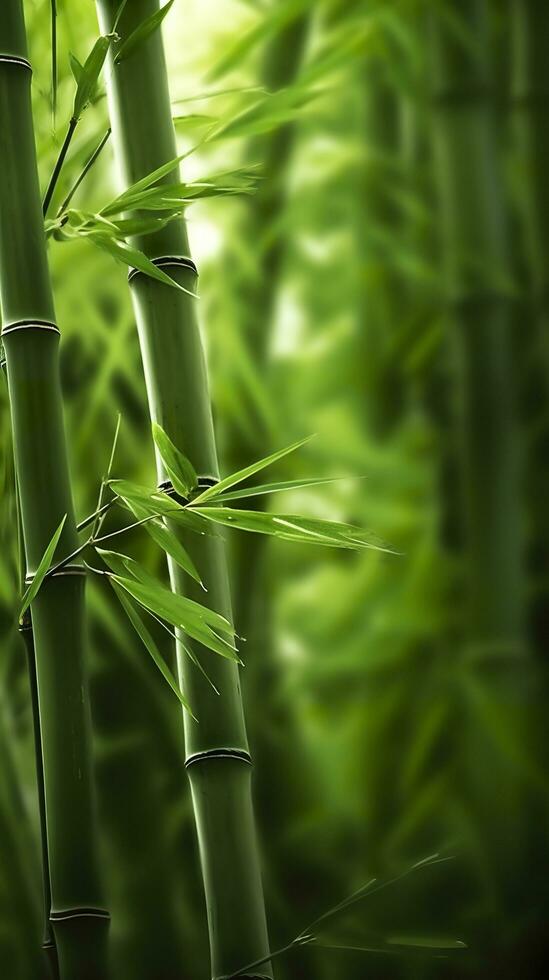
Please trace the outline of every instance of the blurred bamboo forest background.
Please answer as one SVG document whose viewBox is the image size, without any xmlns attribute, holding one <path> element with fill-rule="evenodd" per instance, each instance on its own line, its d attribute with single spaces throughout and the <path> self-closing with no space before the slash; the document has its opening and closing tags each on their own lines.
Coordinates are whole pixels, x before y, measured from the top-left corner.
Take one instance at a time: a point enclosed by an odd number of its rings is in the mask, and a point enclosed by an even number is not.
<svg viewBox="0 0 549 980">
<path fill-rule="evenodd" d="M 199 312 L 209 363 L 223 473 L 315 431 L 317 439 L 278 468 L 282 478 L 346 477 L 320 488 L 288 492 L 284 509 L 366 525 L 399 553 L 323 551 L 247 534 L 230 541 L 237 630 L 246 637 L 244 688 L 255 771 L 255 795 L 273 948 L 288 942 L 306 923 L 373 876 L 391 876 L 433 850 L 456 855 L 451 863 L 426 870 L 365 901 L 330 926 L 325 945 L 375 947 L 378 936 L 459 936 L 470 948 L 444 959 L 321 949 L 296 951 L 277 962 L 279 980 L 534 976 L 543 961 L 548 916 L 546 714 L 549 619 L 549 346 L 547 296 L 549 269 L 549 6 L 542 0 L 257 0 L 177 0 L 164 26 L 175 123 L 189 181 L 238 167 L 254 167 L 255 192 L 199 200 L 187 209 L 192 251 L 200 271 Z M 191 809 L 182 764 L 182 731 L 177 701 L 135 638 L 111 596 L 90 582 L 90 653 L 100 816 L 118 978 L 207 977 L 207 936 Z M 76 499 L 81 517 L 93 510 L 100 480 L 105 471 L 118 413 L 123 417 L 115 475 L 153 485 L 154 465 L 139 352 L 124 268 L 87 241 L 50 241 L 50 257 L 61 333 L 63 384 Z M 18 579 L 12 456 L 6 396 L 2 389 L 0 604 L 0 959 L 2 975 L 18 980 L 42 977 L 38 829 L 29 691 L 16 623 Z M 68 52 L 84 60 L 98 34 L 93 2 L 58 0 L 58 105 L 52 129 L 49 2 L 26 0 L 40 173 L 45 188 L 70 115 L 74 88 Z M 59 206 L 108 123 L 101 89 L 78 129 L 53 206 Z M 118 187 L 109 143 L 74 197 L 73 207 L 97 211 Z M 149 563 L 160 561 L 137 530 L 131 548 Z"/>
</svg>

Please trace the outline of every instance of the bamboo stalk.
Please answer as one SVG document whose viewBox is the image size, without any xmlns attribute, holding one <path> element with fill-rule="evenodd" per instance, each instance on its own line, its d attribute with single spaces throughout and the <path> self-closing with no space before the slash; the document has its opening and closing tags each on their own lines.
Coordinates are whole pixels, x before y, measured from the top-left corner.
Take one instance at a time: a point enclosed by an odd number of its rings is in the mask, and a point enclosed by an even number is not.
<svg viewBox="0 0 549 980">
<path fill-rule="evenodd" d="M 488 50 L 485 0 L 466 0 L 459 9 L 470 43 L 465 43 L 436 17 L 433 34 L 434 99 L 435 111 L 434 146 L 446 264 L 448 302 L 454 324 L 454 339 L 459 371 L 459 399 L 467 568 L 468 622 L 466 632 L 470 642 L 518 646 L 522 637 L 522 562 L 520 538 L 521 508 L 519 488 L 511 342 L 513 307 L 509 294 L 506 217 L 499 162 L 488 60 L 479 53 Z"/>
<path fill-rule="evenodd" d="M 511 93 L 513 152 L 517 182 L 517 201 L 522 232 L 520 263 L 523 273 L 525 297 L 519 356 L 522 369 L 521 400 L 525 427 L 535 435 L 526 462 L 526 485 L 535 533 L 530 537 L 528 559 L 532 579 L 544 583 L 549 554 L 549 524 L 546 502 L 546 491 L 548 476 L 545 422 L 549 411 L 549 187 L 547 179 L 549 164 L 549 81 L 546 68 L 546 48 L 549 35 L 549 5 L 541 0 L 511 0 Z M 549 590 L 544 585 L 533 591 L 529 611 L 529 621 L 538 649 L 543 657 L 549 610 Z"/>
<path fill-rule="evenodd" d="M 207 907 L 213 976 L 218 978 L 268 954 L 269 948 L 251 798 L 250 763 L 237 666 L 196 646 L 193 651 L 205 667 L 220 697 L 191 662 L 180 642 L 177 652 L 180 680 L 200 724 L 185 712 L 186 762 L 190 780 L 199 844 Z M 194 309 L 188 295 L 138 274 L 130 277 L 152 420 L 160 424 L 176 445 L 182 448 L 204 479 L 217 479 L 218 470 L 205 365 Z M 131 55 L 117 65 L 110 56 L 107 83 L 113 138 L 126 186 L 177 156 L 162 40 L 157 30 L 135 48 Z M 194 288 L 195 278 L 184 221 L 178 219 L 154 234 L 139 236 L 134 243 L 185 288 Z M 182 537 L 208 588 L 206 601 L 218 611 L 230 617 L 230 601 L 223 541 L 219 536 L 193 540 Z M 158 0 L 137 0 L 125 8 L 118 29 L 123 39 L 159 8 Z M 179 567 L 169 563 L 173 589 L 204 602 L 204 593 L 185 579 Z M 117 0 L 96 0 L 101 27 L 110 32 L 118 6 Z M 157 455 L 158 482 L 164 483 L 169 477 Z M 271 970 L 265 966 L 260 973 L 271 978 Z M 178 180 L 175 170 L 165 183 Z"/>
<path fill-rule="evenodd" d="M 31 66 L 28 62 L 22 0 L 6 0 L 0 22 L 0 220 L 0 292 L 4 323 L 2 335 L 6 356 L 16 466 L 28 577 L 32 577 L 47 545 L 63 516 L 67 515 L 56 557 L 60 560 L 78 545 L 69 478 L 58 367 L 58 334 L 50 284 L 37 173 L 30 95 Z M 44 584 L 32 606 L 44 774 L 51 896 L 50 919 L 57 944 L 61 980 L 100 980 L 107 976 L 106 943 L 108 916 L 103 907 L 99 882 L 91 768 L 89 705 L 84 657 L 84 578 L 81 566 L 76 565 Z"/>
</svg>

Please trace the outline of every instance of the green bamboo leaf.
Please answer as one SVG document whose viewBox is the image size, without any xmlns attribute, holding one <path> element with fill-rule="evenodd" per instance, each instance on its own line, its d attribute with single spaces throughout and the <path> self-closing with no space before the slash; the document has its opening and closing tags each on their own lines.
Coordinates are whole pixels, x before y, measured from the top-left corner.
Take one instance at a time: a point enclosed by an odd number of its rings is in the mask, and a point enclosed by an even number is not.
<svg viewBox="0 0 549 980">
<path fill-rule="evenodd" d="M 163 183 L 131 193 L 129 192 L 106 205 L 100 213 L 104 218 L 122 212 L 127 213 L 133 211 L 170 211 L 172 217 L 184 210 L 185 206 L 196 200 L 221 196 L 230 196 L 254 193 L 257 183 L 257 167 L 245 167 L 213 174 L 204 179 L 188 183 L 180 182 Z"/>
<path fill-rule="evenodd" d="M 109 550 L 96 547 L 95 550 L 105 563 L 115 575 L 126 577 L 128 573 L 139 582 L 153 586 L 157 585 L 157 579 L 137 562 L 133 559 L 121 553 L 117 553 Z"/>
<path fill-rule="evenodd" d="M 257 103 L 243 110 L 214 132 L 212 139 L 239 138 L 260 135 L 264 135 L 282 126 L 294 121 L 301 113 L 304 108 L 317 98 L 320 92 L 307 90 L 300 86 L 294 86 L 272 94 L 268 93 Z"/>
<path fill-rule="evenodd" d="M 51 565 L 66 519 L 67 515 L 65 515 L 53 535 L 41 559 L 32 581 L 24 594 L 19 614 L 19 621 L 22 622 L 24 614 L 36 596 Z"/>
<path fill-rule="evenodd" d="M 207 592 L 206 588 L 193 561 L 181 542 L 160 519 L 147 521 L 143 526 L 157 545 L 161 548 Z M 134 504 L 131 508 L 137 519 L 147 518 L 147 514 L 138 504 Z"/>
<path fill-rule="evenodd" d="M 153 421 L 152 426 L 153 439 L 172 482 L 175 490 L 184 497 L 188 498 L 197 485 L 197 474 L 191 463 L 175 445 L 160 425 Z"/>
<path fill-rule="evenodd" d="M 150 261 L 144 253 L 125 242 L 103 234 L 90 234 L 89 239 L 98 247 L 107 252 L 116 259 L 142 272 L 165 285 L 178 289 L 194 298 L 198 298 L 197 294 L 179 284 Z"/>
<path fill-rule="evenodd" d="M 159 585 L 153 586 L 115 575 L 114 580 L 143 606 L 184 632 L 207 648 L 228 659 L 239 662 L 234 642 L 234 632 L 230 623 L 217 613 L 185 597 L 179 596 Z M 230 641 L 215 631 L 230 636 Z"/>
<path fill-rule="evenodd" d="M 78 85 L 82 76 L 84 70 L 83 66 L 76 56 L 71 52 L 69 52 L 69 62 L 72 74 L 77 85 Z"/>
<path fill-rule="evenodd" d="M 103 67 L 110 44 L 111 38 L 106 36 L 100 36 L 95 43 L 86 61 L 79 72 L 73 110 L 73 119 L 78 120 L 89 103 Z"/>
<path fill-rule="evenodd" d="M 51 41 L 51 100 L 53 124 L 55 128 L 55 123 L 57 104 L 57 85 L 58 81 L 57 72 L 57 0 L 50 0 Z"/>
<path fill-rule="evenodd" d="M 298 515 L 241 510 L 226 507 L 206 506 L 196 508 L 197 513 L 207 519 L 226 526 L 241 530 L 270 535 L 290 542 L 321 545 L 352 550 L 370 549 L 394 553 L 392 550 L 358 527 L 341 523 L 313 518 L 304 518 Z"/>
<path fill-rule="evenodd" d="M 134 197 L 141 192 L 149 188 L 174 171 L 187 154 L 187 152 L 174 158 L 148 174 L 131 185 L 102 209 L 100 213 L 103 215 L 118 213 L 124 210 L 126 201 Z"/>
<path fill-rule="evenodd" d="M 115 581 L 111 579 L 111 584 L 118 599 L 133 626 L 158 668 L 183 707 L 196 719 L 188 703 L 171 671 L 165 661 L 154 639 L 133 604 L 129 599 L 124 591 Z"/>
<path fill-rule="evenodd" d="M 217 496 L 225 490 L 238 483 L 242 482 L 249 477 L 267 467 L 281 458 L 293 452 L 310 441 L 314 436 L 309 436 L 254 463 L 243 469 L 232 474 L 220 481 L 214 486 L 207 489 L 193 501 L 193 505 L 204 502 Z"/>
<path fill-rule="evenodd" d="M 338 478 L 309 478 L 278 482 L 268 484 L 252 486 L 248 488 L 218 495 L 217 502 L 221 503 L 263 495 L 280 492 L 289 491 L 338 482 L 347 479 L 345 476 Z"/>
<path fill-rule="evenodd" d="M 140 23 L 136 29 L 125 39 L 118 50 L 114 60 L 117 65 L 128 57 L 140 43 L 147 39 L 161 24 L 173 5 L 174 0 L 169 0 L 164 6 Z"/>
<path fill-rule="evenodd" d="M 120 497 L 129 508 L 135 513 L 134 507 L 141 507 L 145 511 L 141 516 L 164 516 L 171 517 L 176 515 L 183 509 L 177 501 L 158 490 L 152 490 L 127 480 L 110 480 L 109 485 L 113 493 Z"/>
<path fill-rule="evenodd" d="M 275 36 L 288 24 L 294 20 L 311 4 L 311 0 L 278 0 L 261 19 L 258 25 L 252 28 L 235 42 L 209 73 L 207 77 L 207 81 L 215 81 L 227 73 L 242 62 L 264 39 Z"/>
<path fill-rule="evenodd" d="M 212 525 L 198 514 L 183 506 L 163 492 L 142 487 L 129 481 L 115 480 L 108 482 L 114 494 L 118 495 L 123 502 L 138 519 L 148 516 L 153 517 L 161 516 L 175 521 L 196 533 L 216 536 L 216 532 L 212 529 Z"/>
<path fill-rule="evenodd" d="M 384 940 L 388 945 L 394 946 L 411 947 L 416 948 L 454 950 L 467 948 L 466 944 L 460 940 L 443 937 L 412 936 L 403 935 L 389 937 Z"/>
</svg>

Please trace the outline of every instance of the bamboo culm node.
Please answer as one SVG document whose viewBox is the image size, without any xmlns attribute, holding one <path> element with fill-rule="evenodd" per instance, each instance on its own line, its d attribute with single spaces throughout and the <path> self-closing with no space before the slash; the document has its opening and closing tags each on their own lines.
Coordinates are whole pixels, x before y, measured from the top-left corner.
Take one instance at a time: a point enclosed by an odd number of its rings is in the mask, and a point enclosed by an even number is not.
<svg viewBox="0 0 549 980">
<path fill-rule="evenodd" d="M 198 270 L 192 258 L 185 256 L 161 256 L 151 259 L 152 264 L 158 268 L 177 267 L 188 269 L 196 276 L 198 276 Z M 132 282 L 138 275 L 146 275 L 141 270 L 132 267 L 128 274 L 128 282 Z"/>
</svg>

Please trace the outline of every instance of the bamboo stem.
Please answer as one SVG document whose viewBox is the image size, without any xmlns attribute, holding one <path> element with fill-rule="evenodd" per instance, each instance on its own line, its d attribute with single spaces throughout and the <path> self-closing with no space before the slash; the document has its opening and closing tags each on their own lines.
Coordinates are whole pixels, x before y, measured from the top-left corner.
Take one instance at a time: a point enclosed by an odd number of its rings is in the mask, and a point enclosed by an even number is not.
<svg viewBox="0 0 549 980">
<path fill-rule="evenodd" d="M 193 644 L 193 652 L 220 693 L 220 697 L 186 655 L 182 643 L 177 644 L 179 677 L 200 724 L 185 713 L 186 756 L 199 842 L 208 916 L 213 977 L 217 978 L 270 954 L 251 800 L 249 753 L 242 708 L 238 666 Z M 200 474 L 217 476 L 218 470 L 205 365 L 193 304 L 189 296 L 140 274 L 131 275 L 131 287 L 139 334 L 151 416 L 187 454 Z M 138 45 L 129 57 L 116 65 L 110 52 L 107 85 L 114 142 L 126 186 L 177 156 L 161 33 L 156 31 Z M 198 538 L 174 526 L 173 532 L 180 535 L 208 589 L 206 602 L 228 618 L 231 614 L 226 561 L 221 537 Z M 181 218 L 153 234 L 138 236 L 133 242 L 151 258 L 190 255 L 185 225 Z M 118 30 L 123 39 L 160 8 L 157 0 L 138 0 L 125 8 Z M 203 602 L 205 594 L 170 561 L 171 587 Z M 115 0 L 96 0 L 101 27 L 110 33 L 118 4 Z M 188 262 L 169 269 L 174 279 L 189 290 L 195 286 L 195 276 Z M 169 479 L 161 459 L 157 456 L 158 483 Z M 166 184 L 179 180 L 176 170 L 166 178 Z M 264 975 L 271 978 L 272 972 L 266 965 Z"/>
<path fill-rule="evenodd" d="M 511 344 L 513 306 L 503 284 L 508 273 L 507 235 L 489 72 L 480 50 L 486 52 L 486 6 L 483 0 L 465 0 L 460 11 L 471 37 L 479 43 L 474 49 L 457 38 L 437 20 L 433 34 L 435 109 L 434 147 L 445 249 L 448 302 L 454 323 L 454 339 L 460 375 L 458 381 L 467 566 L 468 621 L 466 633 L 471 643 L 520 645 L 522 637 L 522 562 L 520 538 L 521 514 Z"/>
<path fill-rule="evenodd" d="M 0 292 L 4 324 L 2 338 L 5 347 L 17 477 L 28 575 L 33 576 L 53 532 L 67 514 L 56 557 L 61 561 L 78 546 L 68 468 L 58 364 L 58 333 L 48 270 L 36 161 L 30 97 L 30 70 L 21 0 L 6 0 L 0 21 L 0 172 Z M 51 895 L 50 919 L 58 950 L 61 980 L 104 980 L 107 976 L 106 939 L 108 916 L 103 908 L 99 879 L 91 764 L 89 702 L 84 657 L 84 575 L 63 576 L 45 582 L 32 606 L 43 760 Z"/>
</svg>

